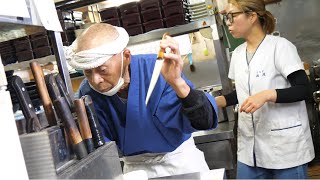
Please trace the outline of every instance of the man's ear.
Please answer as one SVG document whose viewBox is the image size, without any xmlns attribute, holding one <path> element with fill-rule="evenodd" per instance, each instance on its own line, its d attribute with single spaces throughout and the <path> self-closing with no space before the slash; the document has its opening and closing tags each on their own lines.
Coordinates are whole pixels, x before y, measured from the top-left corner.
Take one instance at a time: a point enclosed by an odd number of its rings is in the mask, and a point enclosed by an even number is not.
<svg viewBox="0 0 320 180">
<path fill-rule="evenodd" d="M 129 49 L 124 49 L 123 53 L 124 63 L 128 65 L 130 64 L 131 60 L 131 53 Z"/>
</svg>

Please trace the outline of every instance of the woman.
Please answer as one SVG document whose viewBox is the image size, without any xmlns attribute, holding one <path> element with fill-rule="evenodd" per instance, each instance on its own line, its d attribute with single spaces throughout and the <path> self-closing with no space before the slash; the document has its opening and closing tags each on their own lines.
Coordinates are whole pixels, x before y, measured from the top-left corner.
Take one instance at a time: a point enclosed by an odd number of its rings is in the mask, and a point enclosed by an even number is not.
<svg viewBox="0 0 320 180">
<path fill-rule="evenodd" d="M 265 5 L 263 0 L 229 0 L 224 17 L 226 18 L 230 33 L 236 38 L 243 38 L 247 41 L 235 49 L 232 56 L 229 72 L 229 78 L 235 81 L 236 90 L 228 95 L 216 97 L 216 100 L 219 107 L 223 107 L 231 105 L 239 104 L 238 135 L 238 151 L 237 178 L 255 179 L 258 178 L 284 178 L 288 179 L 307 178 L 307 163 L 311 161 L 314 157 L 314 150 L 310 130 L 306 108 L 304 100 L 310 96 L 308 88 L 308 79 L 303 69 L 303 65 L 300 59 L 295 46 L 284 38 L 267 35 L 273 32 L 275 27 L 275 20 L 271 13 L 265 9 Z"/>
</svg>

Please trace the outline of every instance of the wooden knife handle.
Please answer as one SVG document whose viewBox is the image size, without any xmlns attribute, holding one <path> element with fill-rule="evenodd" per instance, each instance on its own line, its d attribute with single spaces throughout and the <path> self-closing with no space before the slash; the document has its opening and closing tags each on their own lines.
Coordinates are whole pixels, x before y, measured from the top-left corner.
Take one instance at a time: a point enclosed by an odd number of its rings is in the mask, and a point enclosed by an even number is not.
<svg viewBox="0 0 320 180">
<path fill-rule="evenodd" d="M 40 122 L 37 116 L 31 100 L 26 88 L 22 80 L 19 76 L 12 76 L 10 82 L 16 94 L 17 98 L 19 102 L 20 108 L 22 111 L 26 121 L 26 132 L 29 133 L 30 133 L 34 131 L 38 132 L 39 131 L 42 129 Z"/>
<path fill-rule="evenodd" d="M 88 95 L 86 95 L 82 97 L 82 98 L 84 102 L 88 119 L 92 135 L 95 148 L 98 148 L 104 145 L 105 143 L 105 141 L 103 137 L 101 127 L 95 110 L 93 102 L 90 96 Z"/>
<path fill-rule="evenodd" d="M 82 138 L 73 117 L 68 105 L 64 97 L 58 97 L 54 102 L 54 106 L 57 112 L 57 114 L 62 121 L 65 126 L 66 129 L 71 138 L 72 144 L 76 144 L 82 141 Z"/>
<path fill-rule="evenodd" d="M 87 116 L 86 109 L 84 104 L 83 99 L 77 99 L 74 101 L 75 109 L 80 129 L 80 132 L 85 142 L 88 152 L 89 153 L 93 151 L 94 150 L 94 146 L 92 138 L 92 134 L 90 128 L 90 127 Z"/>
<path fill-rule="evenodd" d="M 52 107 L 52 103 L 49 95 L 45 81 L 43 72 L 41 67 L 39 63 L 34 61 L 30 63 L 30 66 L 35 80 L 40 97 L 42 102 L 46 117 L 48 121 L 49 126 L 52 126 L 57 125 L 57 122 L 55 118 L 54 111 Z"/>
<path fill-rule="evenodd" d="M 57 87 L 58 85 L 58 88 L 62 97 L 65 97 L 68 104 L 72 113 L 74 113 L 75 112 L 74 107 L 74 102 L 73 104 L 74 98 L 75 97 L 70 96 L 70 94 L 68 92 L 64 82 L 61 77 L 60 74 L 58 74 L 55 76 Z"/>
<path fill-rule="evenodd" d="M 92 136 L 86 112 L 84 104 L 82 99 L 77 99 L 73 102 L 75 103 L 77 118 L 79 123 L 80 131 L 81 134 L 84 140 L 85 139 L 92 138 Z"/>
<path fill-rule="evenodd" d="M 69 108 L 69 106 L 64 97 L 58 97 L 53 103 L 59 117 L 62 121 L 65 127 L 66 131 L 70 138 L 71 142 L 73 146 L 73 149 L 78 158 L 78 159 L 82 159 L 84 157 L 88 154 L 81 136 L 75 121 Z"/>
<path fill-rule="evenodd" d="M 61 97 L 61 95 L 58 87 L 56 82 L 55 75 L 53 74 L 49 74 L 44 76 L 45 80 L 49 95 L 49 96 L 51 100 L 52 101 L 56 100 L 59 97 Z"/>
<path fill-rule="evenodd" d="M 164 49 L 160 47 L 157 57 L 157 59 L 163 59 L 165 51 Z M 163 34 L 162 40 L 166 39 L 166 35 L 167 36 L 170 34 L 167 32 Z"/>
</svg>

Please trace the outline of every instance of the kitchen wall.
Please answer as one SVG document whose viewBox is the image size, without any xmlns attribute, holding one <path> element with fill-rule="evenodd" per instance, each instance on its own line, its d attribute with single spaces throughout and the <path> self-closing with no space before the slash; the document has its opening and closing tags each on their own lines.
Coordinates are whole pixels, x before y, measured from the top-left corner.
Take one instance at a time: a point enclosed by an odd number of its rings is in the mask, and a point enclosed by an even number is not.
<svg viewBox="0 0 320 180">
<path fill-rule="evenodd" d="M 276 30 L 280 32 L 280 36 L 287 38 L 290 41 L 297 47 L 300 56 L 303 61 L 310 63 L 314 60 L 320 59 L 320 16 L 319 18 L 320 10 L 320 0 L 282 0 L 280 3 L 267 5 L 267 8 L 275 17 L 277 19 Z"/>
</svg>

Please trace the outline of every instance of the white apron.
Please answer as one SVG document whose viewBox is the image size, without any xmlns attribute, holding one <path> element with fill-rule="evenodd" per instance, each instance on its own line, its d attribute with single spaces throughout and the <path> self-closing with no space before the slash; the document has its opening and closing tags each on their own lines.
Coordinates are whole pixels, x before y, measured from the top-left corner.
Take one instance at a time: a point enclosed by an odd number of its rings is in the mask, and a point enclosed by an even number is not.
<svg viewBox="0 0 320 180">
<path fill-rule="evenodd" d="M 124 166 L 123 170 L 125 174 L 132 171 L 143 170 L 147 172 L 149 178 L 168 176 L 188 173 L 199 172 L 204 172 L 209 171 L 208 165 L 205 160 L 203 152 L 196 148 L 194 142 L 193 137 L 191 137 L 180 145 L 177 149 L 172 152 L 166 153 L 147 153 L 139 155 L 131 156 L 124 157 Z"/>
</svg>

